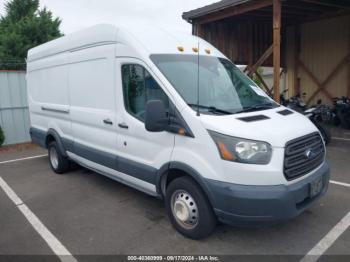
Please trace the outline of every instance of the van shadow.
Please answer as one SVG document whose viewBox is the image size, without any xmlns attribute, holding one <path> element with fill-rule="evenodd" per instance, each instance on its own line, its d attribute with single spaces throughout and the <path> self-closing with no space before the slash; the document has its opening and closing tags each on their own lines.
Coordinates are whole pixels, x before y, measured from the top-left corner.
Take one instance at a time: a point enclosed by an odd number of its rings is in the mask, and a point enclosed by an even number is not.
<svg viewBox="0 0 350 262">
<path fill-rule="evenodd" d="M 83 178 L 89 186 L 95 190 L 98 197 L 110 203 L 116 201 L 118 206 L 122 206 L 124 211 L 130 214 L 130 221 L 125 221 L 123 226 L 128 226 L 133 220 L 133 215 L 137 214 L 140 216 L 137 221 L 146 225 L 149 231 L 139 238 L 138 242 L 149 241 L 145 238 L 155 234 L 160 237 L 154 242 L 159 242 L 180 243 L 187 243 L 197 251 L 204 252 L 209 245 L 211 250 L 222 251 L 226 253 L 232 250 L 232 245 L 236 245 L 238 249 L 246 247 L 247 245 L 255 248 L 257 252 L 264 253 L 269 253 L 268 248 L 274 245 L 282 250 L 287 251 L 294 248 L 299 248 L 299 244 L 294 247 L 287 243 L 289 241 L 281 242 L 281 237 L 289 239 L 300 239 L 308 234 L 312 242 L 317 241 L 318 235 L 322 235 L 322 232 L 312 232 L 312 224 L 314 226 L 316 214 L 312 211 L 306 211 L 298 217 L 290 221 L 278 224 L 252 227 L 233 227 L 219 223 L 212 235 L 207 238 L 195 241 L 187 239 L 175 231 L 167 217 L 165 210 L 163 201 L 151 196 L 104 176 L 82 167 L 78 167 L 68 175 L 77 178 L 80 182 Z M 179 250 L 186 251 L 183 246 L 178 246 Z M 307 249 L 307 245 L 301 249 Z"/>
<path fill-rule="evenodd" d="M 146 218 L 154 222 L 159 221 L 163 219 L 167 219 L 164 209 L 164 205 L 163 201 L 155 197 L 149 195 L 115 180 L 108 177 L 95 172 L 79 165 L 75 164 L 72 168 L 71 172 L 67 175 L 74 177 L 78 179 L 84 179 L 88 184 L 96 189 L 101 196 L 106 198 L 106 201 L 113 200 L 113 201 L 117 200 L 118 205 L 126 206 L 130 204 L 140 209 L 140 212 L 143 212 Z"/>
</svg>

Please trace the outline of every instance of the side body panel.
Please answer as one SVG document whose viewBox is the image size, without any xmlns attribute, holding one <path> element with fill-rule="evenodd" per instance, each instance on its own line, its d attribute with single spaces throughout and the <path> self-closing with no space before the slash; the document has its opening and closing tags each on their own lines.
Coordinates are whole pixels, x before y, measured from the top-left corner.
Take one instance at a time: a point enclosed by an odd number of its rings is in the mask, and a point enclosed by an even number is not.
<svg viewBox="0 0 350 262">
<path fill-rule="evenodd" d="M 115 45 L 103 45 L 79 50 L 70 53 L 69 62 L 69 96 L 71 105 L 70 110 L 74 140 L 74 147 L 73 152 L 80 156 L 90 159 L 93 157 L 101 160 L 103 164 L 111 168 L 116 168 L 117 164 L 117 157 L 118 153 L 115 145 L 117 137 L 115 120 L 117 112 L 116 105 L 114 79 L 114 65 Z M 101 156 L 98 156 L 98 152 L 101 152 Z"/>
<path fill-rule="evenodd" d="M 70 104 L 69 97 L 68 74 L 68 53 L 62 53 L 54 56 L 45 58 L 28 63 L 27 74 L 28 101 L 30 114 L 31 126 L 44 132 L 46 132 L 50 129 L 54 129 L 61 137 L 72 140 L 72 131 L 70 117 Z"/>
</svg>

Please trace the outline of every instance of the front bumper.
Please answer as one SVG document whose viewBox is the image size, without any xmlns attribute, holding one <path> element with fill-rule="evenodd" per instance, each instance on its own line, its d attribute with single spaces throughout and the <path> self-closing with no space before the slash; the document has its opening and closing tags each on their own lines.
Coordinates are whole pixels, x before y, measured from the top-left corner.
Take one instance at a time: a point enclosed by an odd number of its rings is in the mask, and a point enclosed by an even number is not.
<svg viewBox="0 0 350 262">
<path fill-rule="evenodd" d="M 327 192 L 330 176 L 330 169 L 328 163 L 324 162 L 322 166 L 312 175 L 291 185 L 260 186 L 240 185 L 211 180 L 207 180 L 207 185 L 212 197 L 211 201 L 213 205 L 216 215 L 221 222 L 237 226 L 244 226 L 264 224 L 269 224 L 290 219 L 300 214 L 316 200 Z M 320 193 L 314 197 L 310 198 L 310 183 L 322 176 L 323 186 Z"/>
</svg>

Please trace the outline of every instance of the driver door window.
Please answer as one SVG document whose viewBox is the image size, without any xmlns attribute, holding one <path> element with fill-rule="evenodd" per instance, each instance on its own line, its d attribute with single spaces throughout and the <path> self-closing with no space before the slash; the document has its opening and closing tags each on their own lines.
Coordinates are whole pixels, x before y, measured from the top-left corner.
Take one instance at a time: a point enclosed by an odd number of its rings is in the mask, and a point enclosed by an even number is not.
<svg viewBox="0 0 350 262">
<path fill-rule="evenodd" d="M 169 107 L 169 102 L 168 98 L 161 88 L 158 84 L 145 68 L 140 65 L 134 64 L 126 64 L 122 66 L 122 73 L 123 89 L 125 109 L 132 115 L 144 123 L 145 117 L 145 113 L 146 103 L 150 100 L 162 100 L 167 110 Z"/>
</svg>

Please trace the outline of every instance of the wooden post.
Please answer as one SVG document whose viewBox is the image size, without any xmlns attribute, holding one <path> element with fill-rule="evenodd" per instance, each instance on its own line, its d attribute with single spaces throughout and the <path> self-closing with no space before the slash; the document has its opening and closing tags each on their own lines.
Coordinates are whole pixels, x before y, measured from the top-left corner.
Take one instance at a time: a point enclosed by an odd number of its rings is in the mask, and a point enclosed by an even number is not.
<svg viewBox="0 0 350 262">
<path fill-rule="evenodd" d="M 273 55 L 274 77 L 274 99 L 276 102 L 280 102 L 280 66 L 281 62 L 280 60 L 281 50 L 280 46 L 281 40 L 281 0 L 273 0 Z"/>
<path fill-rule="evenodd" d="M 293 97 L 294 96 L 301 93 L 300 85 L 299 70 L 299 62 L 301 50 L 301 26 L 298 24 L 296 24 L 294 30 L 295 30 L 294 33 L 294 89 L 292 93 Z"/>
</svg>

